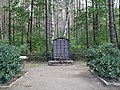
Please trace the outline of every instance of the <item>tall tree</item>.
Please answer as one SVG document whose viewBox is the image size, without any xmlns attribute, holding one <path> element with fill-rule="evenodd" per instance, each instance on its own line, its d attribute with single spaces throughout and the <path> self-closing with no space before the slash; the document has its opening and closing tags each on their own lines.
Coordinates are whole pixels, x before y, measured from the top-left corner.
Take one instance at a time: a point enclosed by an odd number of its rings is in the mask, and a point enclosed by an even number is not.
<svg viewBox="0 0 120 90">
<path fill-rule="evenodd" d="M 79 22 L 79 0 L 77 0 L 76 3 L 77 4 L 76 7 L 77 10 L 76 15 L 76 30 L 75 28 L 76 34 L 76 44 L 78 44 L 79 38 L 79 28 L 78 30 Z"/>
<path fill-rule="evenodd" d="M 15 41 L 15 19 L 13 17 L 13 45 Z"/>
<path fill-rule="evenodd" d="M 55 37 L 55 31 L 54 18 L 54 1 L 52 0 L 50 0 L 50 21 L 51 33 L 51 42 L 52 44 Z"/>
<path fill-rule="evenodd" d="M 28 19 L 28 23 L 27 30 L 27 43 L 29 46 L 29 39 L 30 27 L 30 19 Z"/>
<path fill-rule="evenodd" d="M 67 0 L 66 7 L 66 18 L 65 29 L 63 33 L 64 38 L 68 32 L 67 32 L 69 27 L 69 23 L 70 13 L 70 8 L 71 0 L 69 0 L 68 2 Z"/>
<path fill-rule="evenodd" d="M 93 18 L 93 36 L 94 44 L 96 42 L 96 38 L 95 29 L 95 14 L 94 12 L 92 16 Z M 95 9 L 95 2 L 96 1 L 92 0 L 92 8 Z"/>
<path fill-rule="evenodd" d="M 30 21 L 30 52 L 32 52 L 32 32 L 33 26 L 32 28 L 33 23 L 32 25 L 33 21 L 32 23 L 33 19 L 33 7 L 34 3 L 33 5 L 34 1 L 32 0 L 31 1 L 31 8 Z"/>
<path fill-rule="evenodd" d="M 8 7 L 9 11 L 9 22 L 8 35 L 8 41 L 11 46 L 11 0 L 9 0 L 9 9 Z"/>
<path fill-rule="evenodd" d="M 88 49 L 89 47 L 89 38 L 88 25 L 88 0 L 86 0 L 86 45 Z"/>
<path fill-rule="evenodd" d="M 95 13 L 93 13 L 93 33 L 94 39 L 94 43 L 97 44 L 97 40 L 96 40 L 98 28 L 98 2 L 93 0 L 92 1 L 92 6 L 95 10 Z"/>
<path fill-rule="evenodd" d="M 120 30 L 120 0 L 119 1 L 119 32 Z"/>
<path fill-rule="evenodd" d="M 48 56 L 49 54 L 48 49 L 49 51 L 48 47 L 49 43 L 49 38 L 47 37 L 49 37 L 48 24 L 48 0 L 46 0 L 45 2 L 46 6 L 45 4 L 46 8 L 45 6 L 46 14 L 46 21 L 45 25 L 46 33 L 46 58 L 48 62 Z"/>
<path fill-rule="evenodd" d="M 118 46 L 118 41 L 119 43 L 118 39 L 118 36 L 116 28 L 116 24 L 115 21 L 116 23 L 115 17 L 114 4 L 114 0 L 112 0 L 112 5 L 113 17 L 113 21 L 115 34 L 116 42 L 116 46 Z"/>
<path fill-rule="evenodd" d="M 5 26 L 6 28 L 6 12 L 7 11 L 3 10 L 3 31 L 4 29 L 3 34 L 4 39 L 5 38 L 5 34 L 4 34 L 6 30 Z"/>
<path fill-rule="evenodd" d="M 76 39 L 76 0 L 74 0 L 74 33 L 75 31 L 74 36 Z"/>
<path fill-rule="evenodd" d="M 108 4 L 109 16 L 109 25 L 110 37 L 110 42 L 114 44 L 115 44 L 115 36 L 114 23 L 113 15 L 113 11 L 112 7 L 113 9 L 112 4 L 113 4 L 112 0 L 108 0 Z"/>
</svg>

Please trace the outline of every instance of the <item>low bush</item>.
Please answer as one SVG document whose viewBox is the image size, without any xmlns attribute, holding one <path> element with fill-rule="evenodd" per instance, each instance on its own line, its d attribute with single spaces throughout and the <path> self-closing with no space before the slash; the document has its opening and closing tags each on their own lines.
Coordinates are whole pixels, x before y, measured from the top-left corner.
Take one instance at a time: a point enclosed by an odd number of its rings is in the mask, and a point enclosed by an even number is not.
<svg viewBox="0 0 120 90">
<path fill-rule="evenodd" d="M 17 74 L 21 72 L 22 62 L 23 61 L 19 58 L 20 56 L 20 50 L 18 48 L 8 45 L 0 43 L 0 84 L 3 84 L 9 80 L 15 77 Z"/>
<path fill-rule="evenodd" d="M 95 72 L 98 76 L 105 78 L 119 79 L 120 77 L 120 53 L 119 49 L 115 48 L 113 44 L 109 43 L 102 45 L 97 48 L 91 48 L 84 51 L 83 54 L 85 58 L 85 62 L 87 62 L 87 66 L 89 66 L 89 68 Z"/>
</svg>

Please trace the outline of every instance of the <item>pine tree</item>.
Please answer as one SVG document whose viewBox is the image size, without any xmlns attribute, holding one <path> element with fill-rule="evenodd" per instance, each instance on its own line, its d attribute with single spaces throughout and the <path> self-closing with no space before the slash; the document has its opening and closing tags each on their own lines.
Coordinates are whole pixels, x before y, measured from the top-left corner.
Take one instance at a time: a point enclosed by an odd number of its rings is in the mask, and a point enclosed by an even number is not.
<svg viewBox="0 0 120 90">
<path fill-rule="evenodd" d="M 33 26 L 32 28 L 33 22 L 33 5 L 34 1 L 32 0 L 31 1 L 31 12 L 30 16 L 31 14 L 30 19 L 30 52 L 32 52 L 32 32 Z"/>
<path fill-rule="evenodd" d="M 88 25 L 88 0 L 86 0 L 86 45 L 88 49 L 89 47 L 89 38 Z"/>
<path fill-rule="evenodd" d="M 112 4 L 113 4 L 112 0 L 108 0 L 108 4 L 109 16 L 109 25 L 110 37 L 110 42 L 114 44 L 115 44 L 115 33 L 114 26 L 113 13 L 113 9 Z"/>
<path fill-rule="evenodd" d="M 11 0 L 9 0 L 9 22 L 8 35 L 8 41 L 11 46 Z"/>
</svg>

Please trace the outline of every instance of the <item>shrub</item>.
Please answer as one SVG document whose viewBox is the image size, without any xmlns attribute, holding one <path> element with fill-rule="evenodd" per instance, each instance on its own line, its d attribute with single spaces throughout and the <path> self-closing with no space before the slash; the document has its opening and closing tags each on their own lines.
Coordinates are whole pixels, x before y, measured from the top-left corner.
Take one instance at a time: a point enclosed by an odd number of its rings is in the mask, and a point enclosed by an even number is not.
<svg viewBox="0 0 120 90">
<path fill-rule="evenodd" d="M 109 43 L 102 45 L 97 48 L 92 48 L 88 49 L 83 52 L 84 54 L 85 59 L 86 57 L 85 62 L 87 62 L 87 67 L 88 65 L 91 70 L 92 70 L 98 75 L 104 78 L 111 78 L 118 79 L 120 75 L 120 51 L 116 48 L 115 48 L 113 44 Z"/>
<path fill-rule="evenodd" d="M 20 54 L 20 50 L 18 48 L 8 45 L 0 43 L 0 84 L 3 84 L 7 81 L 11 79 L 17 75 L 19 73 L 20 73 L 22 65 L 22 60 L 19 58 Z"/>
</svg>

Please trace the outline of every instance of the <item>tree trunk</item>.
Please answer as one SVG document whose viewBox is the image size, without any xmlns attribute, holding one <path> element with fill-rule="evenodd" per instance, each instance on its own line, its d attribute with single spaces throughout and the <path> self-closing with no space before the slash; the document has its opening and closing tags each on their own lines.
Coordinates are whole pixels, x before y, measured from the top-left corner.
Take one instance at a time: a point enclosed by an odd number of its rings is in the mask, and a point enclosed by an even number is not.
<svg viewBox="0 0 120 90">
<path fill-rule="evenodd" d="M 110 37 L 110 42 L 114 44 L 115 44 L 115 34 L 114 25 L 113 14 L 112 3 L 113 5 L 112 0 L 108 0 L 108 4 L 109 16 L 109 25 Z"/>
<path fill-rule="evenodd" d="M 116 46 L 118 46 L 118 41 L 119 43 L 117 31 L 116 29 L 115 18 L 114 5 L 114 1 L 112 0 L 112 5 L 113 17 L 113 21 L 115 33 L 116 42 Z"/>
<path fill-rule="evenodd" d="M 66 5 L 66 20 L 65 29 L 63 34 L 64 38 L 68 32 L 67 31 L 69 27 L 68 23 L 69 23 L 70 11 L 70 5 L 71 1 L 68 1 Z"/>
<path fill-rule="evenodd" d="M 33 0 L 31 2 L 31 10 L 30 23 L 30 52 L 32 52 L 32 27 L 33 29 L 32 25 L 33 21 L 32 23 L 33 17 Z"/>
<path fill-rule="evenodd" d="M 120 30 L 120 0 L 119 1 L 119 32 Z"/>
<path fill-rule="evenodd" d="M 6 30 L 6 11 L 4 9 L 3 20 L 3 31 L 4 29 L 3 34 L 4 40 L 5 38 L 5 34 L 4 34 Z"/>
<path fill-rule="evenodd" d="M 13 18 L 13 44 L 15 44 L 15 20 Z"/>
<path fill-rule="evenodd" d="M 1 9 L 1 12 L 4 14 L 1 14 L 0 20 L 1 24 L 0 22 L 1 25 L 0 30 L 1 30 L 0 35 L 1 33 L 0 37 L 3 42 L 4 38 L 4 34 L 5 30 L 4 18 L 5 10 Z"/>
<path fill-rule="evenodd" d="M 51 44 L 52 44 L 55 37 L 55 33 L 54 20 L 54 12 L 53 8 L 54 10 L 54 5 L 53 0 L 50 0 L 50 19 L 51 23 L 50 21 L 51 29 Z"/>
<path fill-rule="evenodd" d="M 97 44 L 97 40 L 96 40 L 98 28 L 98 5 L 97 0 L 95 3 L 94 0 L 92 0 L 92 5 L 93 3 L 92 7 L 97 11 L 94 13 L 93 14 L 93 35 L 94 43 Z"/>
<path fill-rule="evenodd" d="M 98 5 L 97 0 L 95 6 L 96 11 L 95 16 L 95 36 L 96 34 L 95 39 L 95 43 L 98 44 L 97 41 L 96 36 L 97 38 L 98 26 Z"/>
<path fill-rule="evenodd" d="M 1 19 L 0 28 L 1 26 L 0 31 L 0 38 L 3 42 L 4 36 L 4 25 L 2 17 Z"/>
<path fill-rule="evenodd" d="M 8 7 L 9 11 L 9 22 L 8 35 L 8 41 L 10 46 L 11 44 L 11 0 L 9 0 L 9 9 Z"/>
<path fill-rule="evenodd" d="M 86 45 L 88 49 L 89 47 L 89 39 L 88 26 L 88 0 L 86 0 Z"/>
<path fill-rule="evenodd" d="M 23 28 L 24 29 L 22 24 L 21 28 L 22 26 L 21 35 L 21 43 L 23 46 L 24 40 L 23 41 L 24 38 L 24 32 Z"/>
<path fill-rule="evenodd" d="M 93 13 L 93 36 L 94 44 L 96 40 L 95 29 L 95 13 Z M 94 0 L 92 0 L 92 8 L 96 9 L 95 8 L 95 4 Z"/>
<path fill-rule="evenodd" d="M 106 15 L 106 35 L 107 39 L 106 37 L 106 42 L 109 42 L 108 37 L 108 32 L 109 34 L 108 27 L 109 29 L 108 24 L 108 12 Z"/>
<path fill-rule="evenodd" d="M 78 44 L 79 38 L 79 33 L 78 28 L 79 30 L 78 25 L 79 27 L 79 22 L 78 17 L 79 19 L 78 15 L 79 17 L 79 6 L 78 8 L 79 4 L 79 0 L 75 1 L 78 3 L 76 3 L 77 5 L 77 9 L 76 7 L 77 11 L 76 14 L 77 12 L 76 19 L 76 31 L 75 29 L 76 33 L 76 44 Z"/>
<path fill-rule="evenodd" d="M 46 59 L 48 62 L 49 49 L 48 50 L 49 44 L 49 37 L 48 24 L 48 0 L 46 0 L 45 4 L 46 2 L 46 8 L 45 6 L 46 12 L 46 21 L 45 25 L 46 33 Z"/>
<path fill-rule="evenodd" d="M 0 16 L 0 39 L 2 39 L 2 20 Z"/>
<path fill-rule="evenodd" d="M 76 0 L 74 2 L 74 33 L 75 31 L 74 36 L 76 39 Z"/>
<path fill-rule="evenodd" d="M 28 23 L 27 34 L 27 43 L 29 46 L 29 38 L 30 26 L 30 19 L 28 19 Z"/>
<path fill-rule="evenodd" d="M 80 36 L 82 29 L 82 23 L 80 19 L 79 20 L 79 45 L 80 43 L 80 38 L 81 34 Z M 81 5 L 81 0 L 79 0 L 79 18 L 81 18 L 81 7 L 82 3 Z"/>
</svg>

